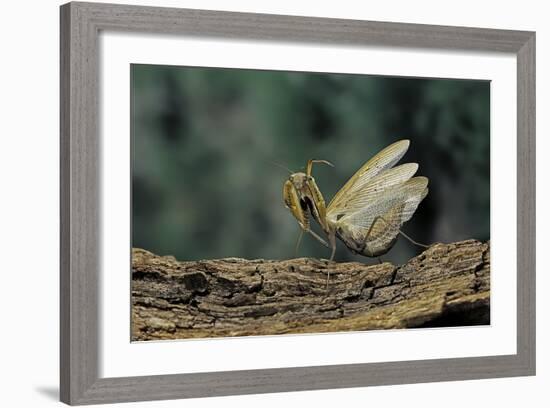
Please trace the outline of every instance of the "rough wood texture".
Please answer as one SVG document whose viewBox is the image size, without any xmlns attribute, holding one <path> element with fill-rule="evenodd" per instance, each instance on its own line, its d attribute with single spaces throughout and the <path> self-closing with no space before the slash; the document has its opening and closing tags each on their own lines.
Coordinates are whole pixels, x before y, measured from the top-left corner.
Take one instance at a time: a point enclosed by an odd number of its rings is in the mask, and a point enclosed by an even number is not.
<svg viewBox="0 0 550 408">
<path fill-rule="evenodd" d="M 337 331 L 489 324 L 490 284 L 490 244 L 470 240 L 450 244 L 436 244 L 402 266 L 397 267 L 389 263 L 366 265 L 362 263 L 339 263 L 307 258 L 279 261 L 232 258 L 189 262 L 178 262 L 174 257 L 160 257 L 142 249 L 134 249 L 132 260 L 132 340 L 141 340 L 325 332 Z M 330 285 L 326 290 L 326 275 L 330 270 Z"/>
</svg>

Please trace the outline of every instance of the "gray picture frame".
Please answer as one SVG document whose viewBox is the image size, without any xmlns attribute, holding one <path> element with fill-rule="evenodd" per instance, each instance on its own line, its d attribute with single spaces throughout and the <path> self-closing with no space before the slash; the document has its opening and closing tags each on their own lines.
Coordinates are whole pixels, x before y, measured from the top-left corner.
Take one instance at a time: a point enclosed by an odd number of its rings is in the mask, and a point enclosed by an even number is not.
<svg viewBox="0 0 550 408">
<path fill-rule="evenodd" d="M 60 116 L 61 182 L 60 355 L 60 399 L 67 404 L 88 404 L 338 388 L 535 375 L 535 32 L 303 17 L 88 3 L 69 3 L 61 7 L 61 109 Z M 513 53 L 517 57 L 517 353 L 513 355 L 305 367 L 115 378 L 99 378 L 99 283 L 100 253 L 99 204 L 100 192 L 99 165 L 101 161 L 99 145 L 99 33 L 103 30 L 158 34 L 167 34 L 362 46 L 369 45 Z"/>
</svg>

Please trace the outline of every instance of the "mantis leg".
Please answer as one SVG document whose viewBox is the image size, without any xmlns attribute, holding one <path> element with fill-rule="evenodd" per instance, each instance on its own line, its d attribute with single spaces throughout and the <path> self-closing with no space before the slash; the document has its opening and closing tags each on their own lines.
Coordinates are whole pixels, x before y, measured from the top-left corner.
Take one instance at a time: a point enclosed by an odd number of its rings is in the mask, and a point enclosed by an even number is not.
<svg viewBox="0 0 550 408">
<path fill-rule="evenodd" d="M 330 261 L 333 261 L 335 255 L 336 247 L 336 238 L 335 233 L 331 233 L 330 235 L 329 233 L 329 238 L 330 246 L 332 250 L 331 254 Z"/>
<path fill-rule="evenodd" d="M 309 233 L 315 238 L 322 244 L 327 247 L 330 248 L 329 244 L 324 240 L 320 236 L 310 229 L 304 229 L 304 231 Z"/>
<path fill-rule="evenodd" d="M 302 229 L 300 229 L 300 233 L 296 243 L 295 250 L 295 257 L 297 257 L 298 253 L 298 251 L 303 235 L 304 230 Z"/>
<path fill-rule="evenodd" d="M 400 234 L 408 240 L 413 244 L 424 248 L 429 248 L 430 246 L 418 242 L 414 240 L 406 234 L 399 228 L 394 225 L 386 220 L 381 216 L 376 216 L 373 221 L 369 229 L 365 238 L 365 243 L 367 242 L 373 228 L 378 219 L 384 221 L 387 225 L 397 229 L 398 233 Z"/>
<path fill-rule="evenodd" d="M 328 237 L 332 251 L 330 259 L 330 261 L 333 261 L 335 255 L 336 247 L 336 237 L 335 233 L 329 233 Z M 329 280 L 330 278 L 330 269 L 327 269 L 327 271 L 326 290 L 328 291 Z"/>
<path fill-rule="evenodd" d="M 429 245 L 423 244 L 416 241 L 411 238 L 399 229 L 399 233 L 413 244 L 417 246 L 425 248 L 429 248 L 431 246 Z"/>
</svg>

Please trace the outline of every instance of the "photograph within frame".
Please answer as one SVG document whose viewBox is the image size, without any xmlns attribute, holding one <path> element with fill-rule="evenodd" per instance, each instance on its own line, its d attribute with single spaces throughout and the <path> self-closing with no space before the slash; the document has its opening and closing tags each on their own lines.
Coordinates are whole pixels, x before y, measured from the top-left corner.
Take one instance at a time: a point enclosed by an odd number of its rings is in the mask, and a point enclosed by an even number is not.
<svg viewBox="0 0 550 408">
<path fill-rule="evenodd" d="M 489 189 L 490 149 L 490 81 L 453 79 L 391 77 L 367 75 L 131 64 L 132 147 L 132 238 L 133 242 L 132 307 L 132 341 L 382 329 L 486 325 L 490 323 Z M 369 166 L 385 156 L 377 151 L 389 152 L 386 164 L 361 176 L 342 201 L 340 215 L 321 191 L 336 191 L 373 155 Z M 306 186 L 307 193 L 292 207 L 293 177 L 311 171 L 304 166 L 310 157 L 330 160 L 314 166 L 318 181 Z M 329 262 L 329 232 L 316 210 L 325 206 L 341 245 L 336 245 L 336 263 Z M 408 134 L 408 140 L 398 140 L 394 135 Z M 302 236 L 305 223 L 311 230 Z"/>
</svg>

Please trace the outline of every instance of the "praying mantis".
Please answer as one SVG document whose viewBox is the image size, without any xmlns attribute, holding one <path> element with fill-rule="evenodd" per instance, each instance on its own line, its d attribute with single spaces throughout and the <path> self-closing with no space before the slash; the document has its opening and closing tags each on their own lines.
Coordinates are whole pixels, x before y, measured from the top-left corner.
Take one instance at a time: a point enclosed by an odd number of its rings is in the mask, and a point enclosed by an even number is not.
<svg viewBox="0 0 550 408">
<path fill-rule="evenodd" d="M 420 176 L 413 177 L 419 168 L 417 163 L 407 163 L 394 167 L 407 151 L 410 144 L 410 140 L 401 140 L 386 147 L 365 163 L 344 185 L 335 195 L 327 206 L 323 196 L 312 175 L 313 165 L 317 163 L 333 166 L 329 161 L 312 159 L 307 162 L 306 172 L 293 172 L 285 182 L 283 188 L 283 197 L 285 205 L 296 219 L 301 228 L 298 244 L 304 232 L 309 234 L 331 250 L 330 261 L 334 259 L 336 248 L 336 236 L 353 252 L 369 257 L 378 257 L 386 253 L 392 248 L 400 234 L 418 246 L 428 247 L 413 240 L 401 231 L 401 226 L 412 217 L 418 206 L 428 193 L 428 178 Z M 311 229 L 310 216 L 318 223 L 326 236 L 327 241 Z"/>
</svg>

